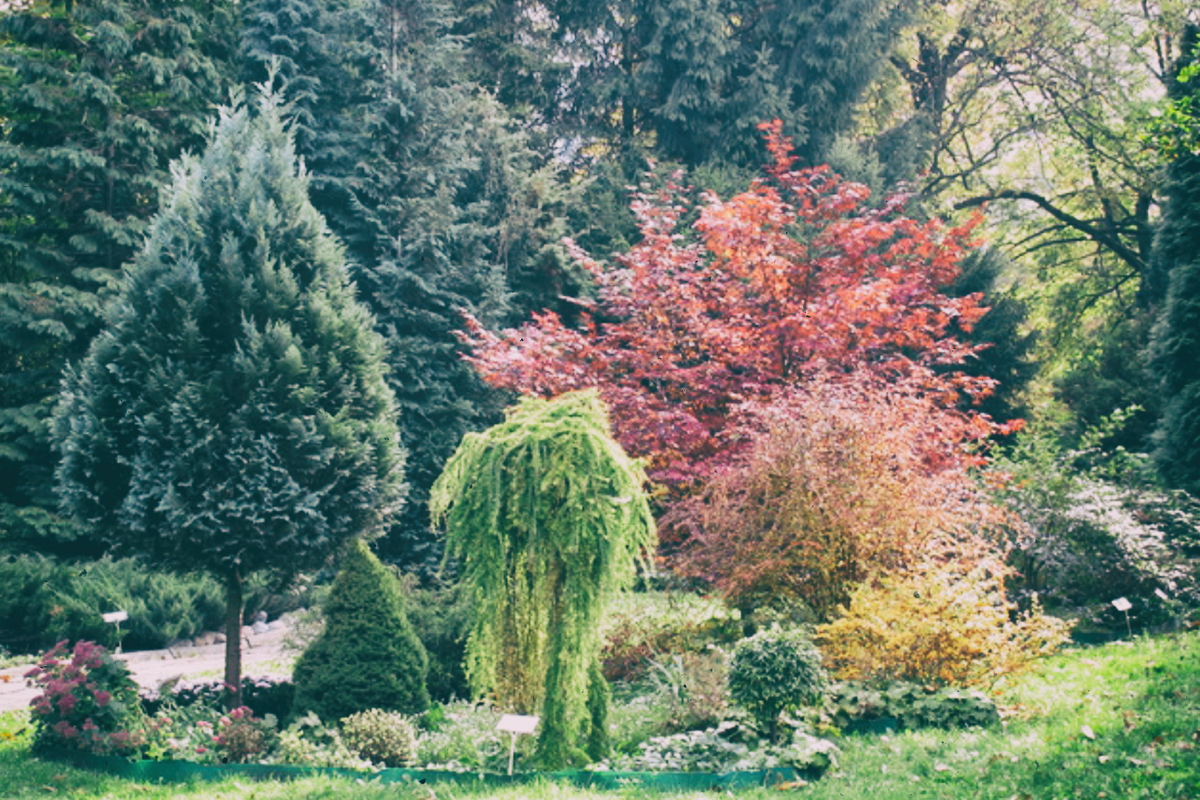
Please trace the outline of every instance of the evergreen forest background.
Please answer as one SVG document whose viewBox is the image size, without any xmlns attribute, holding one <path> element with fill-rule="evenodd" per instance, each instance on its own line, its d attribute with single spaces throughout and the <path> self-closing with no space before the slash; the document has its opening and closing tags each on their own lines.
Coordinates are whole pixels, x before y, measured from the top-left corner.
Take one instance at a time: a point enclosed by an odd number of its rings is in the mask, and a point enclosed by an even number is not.
<svg viewBox="0 0 1200 800">
<path fill-rule="evenodd" d="M 1185 1 L 1080 0 L 1058 5 L 1034 0 L 647 0 L 511 2 L 484 0 L 31 0 L 0 9 L 0 560 L 25 559 L 22 587 L 33 593 L 58 569 L 64 581 L 105 554 L 105 544 L 59 513 L 50 425 L 65 367 L 83 359 L 170 180 L 171 160 L 203 150 L 211 118 L 235 87 L 264 81 L 273 62 L 310 180 L 311 201 L 346 247 L 352 278 L 384 337 L 406 457 L 407 501 L 376 549 L 382 559 L 432 585 L 443 551 L 429 524 L 428 491 L 464 434 L 496 424 L 515 395 L 487 386 L 462 358 L 463 309 L 492 331 L 512 327 L 547 308 L 573 323 L 595 287 L 562 244 L 567 236 L 601 262 L 636 245 L 640 234 L 629 204 L 629 187 L 681 169 L 683 184 L 726 197 L 744 189 L 769 159 L 758 124 L 777 118 L 795 143 L 799 167 L 824 164 L 871 189 L 873 202 L 899 191 L 909 192 L 908 214 L 956 223 L 983 207 L 985 247 L 972 254 L 950 295 L 982 292 L 990 313 L 964 338 L 993 345 L 965 369 L 1001 382 L 980 408 L 998 422 L 1022 417 L 1036 437 L 998 442 L 1014 473 L 1061 470 L 1123 488 L 1124 508 L 1190 526 L 1193 494 L 1200 497 L 1200 160 L 1197 8 Z M 0 646 L 31 652 L 32 621 L 13 603 L 0 604 Z M 1171 499 L 1168 511 L 1149 509 L 1146 492 Z"/>
</svg>

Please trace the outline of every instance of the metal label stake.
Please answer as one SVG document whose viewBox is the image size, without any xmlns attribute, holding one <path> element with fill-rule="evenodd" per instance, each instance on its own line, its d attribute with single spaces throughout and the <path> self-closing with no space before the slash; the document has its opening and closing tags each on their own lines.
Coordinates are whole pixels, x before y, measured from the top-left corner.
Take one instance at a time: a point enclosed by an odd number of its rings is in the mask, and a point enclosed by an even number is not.
<svg viewBox="0 0 1200 800">
<path fill-rule="evenodd" d="M 518 734 L 528 734 L 534 732 L 539 721 L 539 717 L 535 716 L 514 715 L 506 714 L 501 717 L 497 725 L 497 730 L 509 731 L 511 735 L 510 744 L 510 754 L 508 766 L 508 775 L 512 776 L 513 770 L 516 738 Z"/>
</svg>

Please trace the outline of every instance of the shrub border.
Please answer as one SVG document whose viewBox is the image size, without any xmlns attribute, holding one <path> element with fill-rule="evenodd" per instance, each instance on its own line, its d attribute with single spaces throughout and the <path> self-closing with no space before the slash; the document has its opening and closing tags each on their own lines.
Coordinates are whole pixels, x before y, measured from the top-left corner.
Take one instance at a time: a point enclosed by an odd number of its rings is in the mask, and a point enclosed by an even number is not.
<svg viewBox="0 0 1200 800">
<path fill-rule="evenodd" d="M 816 779 L 820 776 L 816 771 L 785 767 L 766 770 L 718 773 L 688 772 L 635 772 L 601 771 L 526 772 L 509 775 L 491 773 L 389 768 L 377 772 L 338 768 L 328 768 L 291 765 L 238 764 L 208 765 L 176 760 L 130 760 L 117 756 L 102 756 L 75 750 L 50 749 L 34 754 L 40 758 L 66 762 L 79 768 L 102 772 L 124 779 L 150 783 L 183 783 L 194 779 L 213 781 L 239 776 L 259 780 L 287 780 L 322 775 L 377 781 L 384 784 L 401 783 L 432 783 L 479 784 L 490 786 L 520 785 L 541 777 L 571 783 L 581 788 L 613 790 L 634 786 L 665 791 L 747 788 Z"/>
</svg>

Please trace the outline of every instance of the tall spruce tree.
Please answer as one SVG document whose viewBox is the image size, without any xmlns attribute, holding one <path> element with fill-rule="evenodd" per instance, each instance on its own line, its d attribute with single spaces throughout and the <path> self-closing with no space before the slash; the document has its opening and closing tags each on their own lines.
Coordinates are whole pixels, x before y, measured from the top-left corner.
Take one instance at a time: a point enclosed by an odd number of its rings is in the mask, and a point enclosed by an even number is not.
<svg viewBox="0 0 1200 800">
<path fill-rule="evenodd" d="M 1168 168 L 1167 200 L 1154 246 L 1154 270 L 1168 278 L 1167 297 L 1152 335 L 1152 366 L 1160 380 L 1164 405 L 1154 437 L 1154 457 L 1160 473 L 1169 484 L 1200 496 L 1200 152 L 1192 146 L 1181 147 Z M 1185 79 L 1172 86 L 1171 98 L 1182 106 L 1200 110 L 1200 28 L 1188 28 L 1186 54 L 1176 65 L 1176 73 Z M 1190 136 L 1196 142 L 1196 128 L 1200 128 L 1200 116 L 1192 116 Z M 1190 105 L 1179 102 L 1188 97 L 1195 98 Z"/>
<path fill-rule="evenodd" d="M 185 156 L 173 169 L 173 182 L 97 338 L 81 366 L 68 372 L 52 427 L 62 458 L 56 473 L 63 506 L 119 553 L 142 555 L 152 565 L 183 572 L 205 570 L 224 581 L 227 591 L 226 683 L 239 688 L 242 577 L 266 569 L 283 578 L 318 566 L 350 538 L 378 533 L 401 501 L 403 456 L 393 395 L 385 380 L 384 347 L 369 311 L 355 300 L 342 249 L 307 198 L 307 176 L 297 168 L 292 136 L 283 123 L 278 97 L 264 84 L 257 118 L 241 107 L 224 108 L 202 160 Z"/>
<path fill-rule="evenodd" d="M 374 44 L 378 51 L 370 92 L 372 104 L 366 140 L 374 146 L 369 160 L 380 235 L 372 263 L 363 265 L 361 282 L 388 337 L 394 386 L 402 413 L 404 440 L 409 452 L 410 500 L 379 553 L 430 572 L 438 562 L 440 540 L 430 531 L 427 494 L 464 434 L 497 422 L 507 398 L 485 385 L 462 360 L 463 347 L 454 334 L 462 325 L 462 310 L 481 314 L 488 323 L 501 326 L 533 310 L 560 306 L 559 296 L 578 293 L 578 279 L 573 277 L 558 241 L 566 233 L 561 218 L 566 192 L 556 167 L 535 156 L 524 133 L 509 120 L 503 107 L 477 86 L 464 81 L 466 69 L 460 41 L 447 35 L 452 20 L 449 4 L 436 0 L 415 3 L 390 0 L 377 3 Z"/>
<path fill-rule="evenodd" d="M 354 189 L 356 168 L 368 148 L 353 112 L 364 112 L 365 72 L 369 67 L 370 49 L 365 42 L 367 27 L 363 25 L 364 0 L 250 0 L 242 5 L 242 22 L 238 58 L 242 83 L 248 85 L 264 81 L 273 63 L 277 64 L 275 73 L 291 103 L 297 153 L 303 158 L 310 175 L 310 198 L 348 249 L 351 259 L 358 260 L 373 247 L 373 235 L 361 229 Z"/>
<path fill-rule="evenodd" d="M 346 243 L 358 283 L 389 342 L 391 382 L 400 406 L 403 437 L 408 453 L 409 501 L 377 549 L 383 558 L 430 574 L 438 564 L 437 540 L 428 526 L 427 492 L 464 432 L 497 422 L 504 401 L 460 360 L 462 348 L 455 336 L 464 308 L 497 325 L 510 323 L 579 289 L 557 242 L 565 231 L 559 217 L 565 189 L 554 167 L 533 153 L 526 134 L 510 121 L 504 108 L 469 79 L 461 40 L 451 35 L 452 9 L 445 0 L 351 0 L 326 8 L 310 0 L 264 0 L 248 4 L 242 54 L 256 63 L 274 53 L 294 60 L 304 77 L 305 104 L 315 111 L 300 150 L 314 169 L 314 203 Z M 314 56 L 297 42 L 321 42 L 324 64 L 305 66 Z M 298 13 L 267 12 L 285 6 Z"/>
<path fill-rule="evenodd" d="M 0 15 L 0 341 L 0 550 L 38 550 L 77 557 L 97 554 L 57 512 L 53 486 L 54 455 L 47 429 L 64 363 L 81 358 L 102 324 L 102 308 L 113 292 L 123 264 L 134 254 L 157 207 L 159 189 L 169 180 L 168 163 L 186 149 L 201 146 L 211 105 L 228 92 L 234 32 L 230 1 L 96 0 L 78 3 L 36 1 Z"/>
</svg>

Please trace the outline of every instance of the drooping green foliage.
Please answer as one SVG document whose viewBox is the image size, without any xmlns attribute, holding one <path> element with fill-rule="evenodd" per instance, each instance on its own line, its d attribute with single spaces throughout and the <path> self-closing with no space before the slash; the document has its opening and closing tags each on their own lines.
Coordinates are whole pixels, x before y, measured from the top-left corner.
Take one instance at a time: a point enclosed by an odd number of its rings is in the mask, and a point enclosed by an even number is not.
<svg viewBox="0 0 1200 800">
<path fill-rule="evenodd" d="M 1163 477 L 1173 486 L 1200 496 L 1200 152 L 1182 146 L 1177 156 L 1170 164 L 1166 206 L 1155 243 L 1155 259 L 1161 272 L 1168 277 L 1167 297 L 1153 333 L 1153 367 L 1160 381 L 1164 406 L 1155 437 L 1155 460 Z M 1200 29 L 1190 28 L 1188 40 L 1197 47 L 1176 65 L 1176 73 L 1185 77 L 1185 81 L 1176 83 L 1173 93 L 1176 98 L 1200 96 L 1200 75 L 1195 68 L 1187 69 L 1188 64 L 1200 64 Z"/>
<path fill-rule="evenodd" d="M 67 520 L 58 515 L 53 489 L 54 458 L 48 428 L 64 363 L 81 358 L 103 323 L 102 308 L 115 289 L 121 267 L 135 252 L 157 206 L 159 189 L 169 181 L 168 164 L 184 150 L 201 146 L 209 107 L 223 97 L 229 84 L 230 8 L 228 0 L 198 2 L 102 0 L 74 4 L 36 0 L 0 11 L 0 452 L 0 548 L 16 551 L 36 550 L 84 558 L 100 554 Z"/>
<path fill-rule="evenodd" d="M 526 713 L 542 713 L 537 755 L 544 767 L 555 768 L 587 757 L 581 749 L 592 719 L 601 719 L 599 686 L 588 687 L 599 655 L 599 621 L 607 596 L 632 584 L 638 562 L 655 546 L 655 527 L 643 487 L 645 477 L 640 463 L 630 460 L 610 436 L 607 414 L 595 391 L 569 393 L 550 401 L 527 397 L 507 413 L 506 421 L 480 434 L 468 434 L 431 490 L 430 507 L 435 523 L 447 526 L 447 555 L 461 559 L 461 575 L 472 591 L 476 616 L 467 647 L 467 671 L 474 692 L 494 692 L 500 705 Z M 597 741 L 591 749 L 599 753 L 604 747 Z"/>
<path fill-rule="evenodd" d="M 398 436 L 394 398 L 384 379 L 384 347 L 368 311 L 355 300 L 341 249 L 306 196 L 307 178 L 297 167 L 292 138 L 284 124 L 278 96 L 264 88 L 256 118 L 239 104 L 223 109 L 203 158 L 185 157 L 173 168 L 174 183 L 107 316 L 107 327 L 93 343 L 86 359 L 66 376 L 53 428 L 61 458 L 56 475 L 63 507 L 117 553 L 143 555 L 152 565 L 183 572 L 208 571 L 227 584 L 227 630 L 240 629 L 242 577 L 266 569 L 285 579 L 318 566 L 349 538 L 378 533 L 402 498 L 403 451 Z M 226 682 L 239 686 L 239 636 L 228 636 Z"/>
<path fill-rule="evenodd" d="M 295 710 L 300 713 L 314 712 L 323 719 L 335 720 L 373 708 L 412 714 L 423 712 L 430 705 L 425 683 L 429 660 L 407 616 L 404 599 L 397 579 L 359 539 L 350 546 L 324 608 L 325 629 L 298 659 L 292 675 L 296 686 Z"/>
</svg>

